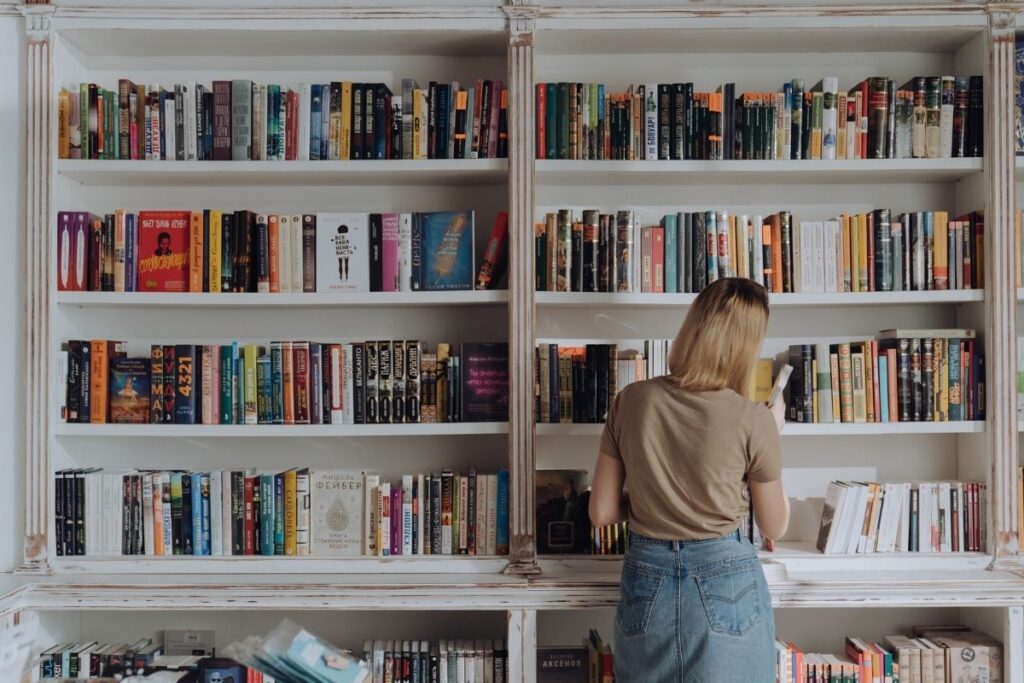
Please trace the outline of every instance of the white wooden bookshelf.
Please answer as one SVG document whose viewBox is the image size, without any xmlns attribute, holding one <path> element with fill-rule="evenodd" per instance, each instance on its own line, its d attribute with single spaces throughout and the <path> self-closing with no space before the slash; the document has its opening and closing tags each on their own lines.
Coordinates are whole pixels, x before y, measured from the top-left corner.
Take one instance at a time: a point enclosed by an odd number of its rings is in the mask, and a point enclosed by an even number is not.
<svg viewBox="0 0 1024 683">
<path fill-rule="evenodd" d="M 808 338 L 856 339 L 890 327 L 972 327 L 987 350 L 988 414 L 985 422 L 786 425 L 784 480 L 794 508 L 793 536 L 763 558 L 782 636 L 810 647 L 823 634 L 879 635 L 918 621 L 970 623 L 1005 640 L 1006 681 L 1024 681 L 1024 565 L 1016 540 L 1015 472 L 1019 439 L 1013 387 L 1019 291 L 1011 266 L 1016 181 L 1024 182 L 1024 164 L 1011 151 L 1014 5 L 963 5 L 943 0 L 921 11 L 829 1 L 758 6 L 727 0 L 711 9 L 690 1 L 643 9 L 570 0 L 499 6 L 468 0 L 440 8 L 422 0 L 348 7 L 283 0 L 278 8 L 156 8 L 139 0 L 108 8 L 70 1 L 19 6 L 27 31 L 26 304 L 25 561 L 0 602 L 0 615 L 37 611 L 52 641 L 159 629 L 163 620 L 222 628 L 227 639 L 288 616 L 312 625 L 333 625 L 344 642 L 365 636 L 364 624 L 400 623 L 412 637 L 465 637 L 461 632 L 432 633 L 468 622 L 481 633 L 510 640 L 510 682 L 532 682 L 536 645 L 576 644 L 575 633 L 596 622 L 610 639 L 621 559 L 612 557 L 536 557 L 533 481 L 536 469 L 592 469 L 601 425 L 534 424 L 532 359 L 535 341 L 672 338 L 694 295 L 533 293 L 533 224 L 552 208 L 712 209 L 818 217 L 868 209 L 986 211 L 986 288 L 966 291 L 774 294 L 766 355 Z M 56 557 L 51 519 L 52 473 L 65 467 L 261 467 L 280 463 L 283 450 L 289 463 L 382 470 L 388 475 L 442 466 L 510 469 L 512 546 L 508 557 L 321 558 Z M 508 340 L 511 348 L 510 422 L 418 425 L 218 426 L 61 424 L 54 404 L 56 351 L 66 339 L 192 340 L 286 338 L 414 338 L 435 341 Z M 125 294 L 55 292 L 52 227 L 59 210 L 109 211 L 116 207 L 384 211 L 475 209 L 479 249 L 498 210 L 510 210 L 509 291 L 374 294 Z M 56 92 L 69 82 L 115 83 L 119 75 L 144 83 L 243 77 L 282 83 L 334 80 L 504 80 L 509 88 L 509 160 L 216 162 L 71 161 L 55 159 Z M 618 162 L 534 160 L 533 99 L 535 81 L 600 81 L 614 92 L 629 83 L 691 81 L 700 92 L 734 80 L 738 92 L 771 89 L 796 76 L 811 86 L 823 75 L 837 75 L 845 88 L 869 75 L 910 76 L 944 73 L 985 75 L 987 158 L 833 161 Z M 989 483 L 988 547 L 983 553 L 819 555 L 812 545 L 826 483 L 835 480 L 979 479 Z M 235 610 L 246 611 L 245 623 L 229 621 Z"/>
</svg>

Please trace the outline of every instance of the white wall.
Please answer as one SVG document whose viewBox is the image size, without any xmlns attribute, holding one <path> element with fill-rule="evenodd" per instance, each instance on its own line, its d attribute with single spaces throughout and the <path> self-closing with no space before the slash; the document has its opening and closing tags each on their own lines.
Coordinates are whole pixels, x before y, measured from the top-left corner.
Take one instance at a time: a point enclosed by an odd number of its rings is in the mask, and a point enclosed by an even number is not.
<svg viewBox="0 0 1024 683">
<path fill-rule="evenodd" d="M 23 100 L 25 87 L 24 31 L 21 18 L 4 14 L 4 7 L 0 3 L 0 217 L 0 289 L 0 387 L 4 388 L 0 393 L 0 572 L 12 571 L 20 562 L 22 554 L 24 490 L 23 426 L 24 420 L 24 345 L 23 340 L 25 275 L 24 260 L 24 179 L 25 137 Z"/>
</svg>

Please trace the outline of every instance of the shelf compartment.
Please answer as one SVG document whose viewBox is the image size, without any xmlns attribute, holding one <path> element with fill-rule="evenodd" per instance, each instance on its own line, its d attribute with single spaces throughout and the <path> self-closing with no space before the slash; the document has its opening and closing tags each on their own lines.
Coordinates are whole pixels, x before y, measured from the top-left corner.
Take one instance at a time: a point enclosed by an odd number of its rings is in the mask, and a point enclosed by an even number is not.
<svg viewBox="0 0 1024 683">
<path fill-rule="evenodd" d="M 537 183 L 543 185 L 636 185 L 659 184 L 716 185 L 728 183 L 772 185 L 858 183 L 878 184 L 956 181 L 983 172 L 983 158 L 947 158 L 942 159 L 776 160 L 669 161 L 657 160 L 622 161 L 576 160 L 536 160 Z"/>
<path fill-rule="evenodd" d="M 276 294 L 238 293 L 165 293 L 57 292 L 55 299 L 58 306 L 92 307 L 197 308 L 209 309 L 230 308 L 254 309 L 287 307 L 292 308 L 317 308 L 435 306 L 474 306 L 507 304 L 509 292 L 502 290 L 481 291 L 312 293 L 282 293 Z"/>
<path fill-rule="evenodd" d="M 55 557 L 51 563 L 55 574 L 260 574 L 276 575 L 283 574 L 498 574 L 507 566 L 507 558 L 500 556 L 429 556 L 370 557 L 354 556 L 349 557 L 219 556 L 167 556 Z"/>
<path fill-rule="evenodd" d="M 137 437 L 156 438 L 160 437 L 217 438 L 229 437 L 242 438 L 288 437 L 295 438 L 348 437 L 405 436 L 443 436 L 507 434 L 508 422 L 458 422 L 451 423 L 304 425 L 255 425 L 101 424 L 62 423 L 54 426 L 54 434 L 59 437 Z"/>
<path fill-rule="evenodd" d="M 984 290 L 980 289 L 964 290 L 845 293 L 820 293 L 816 292 L 771 294 L 770 300 L 772 307 L 861 306 L 953 304 L 984 301 Z M 602 309 L 635 307 L 642 308 L 675 307 L 692 305 L 698 294 L 557 292 L 535 292 L 536 305 L 540 308 L 598 308 Z"/>
<path fill-rule="evenodd" d="M 60 160 L 55 163 L 56 176 L 87 186 L 139 186 L 154 187 L 171 186 L 236 187 L 268 186 L 401 185 L 492 185 L 507 182 L 508 159 L 436 159 L 430 160 L 295 161 L 178 161 Z"/>
<path fill-rule="evenodd" d="M 817 424 L 787 423 L 781 434 L 784 437 L 813 436 L 854 436 L 932 434 L 954 434 L 981 433 L 985 431 L 985 421 L 960 421 L 958 422 L 910 422 Z M 599 436 L 604 428 L 604 424 L 538 423 L 536 432 L 538 437 L 551 436 Z"/>
</svg>

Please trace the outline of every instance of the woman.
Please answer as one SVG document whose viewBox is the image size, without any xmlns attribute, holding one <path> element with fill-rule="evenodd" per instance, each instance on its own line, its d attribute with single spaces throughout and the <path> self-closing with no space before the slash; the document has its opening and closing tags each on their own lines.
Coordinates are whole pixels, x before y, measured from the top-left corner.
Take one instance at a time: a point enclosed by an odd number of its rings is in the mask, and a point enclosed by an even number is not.
<svg viewBox="0 0 1024 683">
<path fill-rule="evenodd" d="M 595 527 L 629 519 L 630 541 L 624 564 L 615 627 L 615 674 L 618 682 L 774 683 L 774 623 L 769 593 L 754 547 L 740 536 L 737 527 L 749 510 L 742 491 L 748 484 L 756 521 L 765 539 L 778 539 L 788 527 L 789 509 L 782 485 L 779 434 L 786 410 L 781 399 L 772 410 L 745 397 L 768 324 L 768 297 L 764 288 L 748 279 L 728 278 L 711 283 L 696 299 L 672 344 L 668 375 L 628 385 L 615 399 L 606 423 L 592 485 L 589 513 Z"/>
</svg>

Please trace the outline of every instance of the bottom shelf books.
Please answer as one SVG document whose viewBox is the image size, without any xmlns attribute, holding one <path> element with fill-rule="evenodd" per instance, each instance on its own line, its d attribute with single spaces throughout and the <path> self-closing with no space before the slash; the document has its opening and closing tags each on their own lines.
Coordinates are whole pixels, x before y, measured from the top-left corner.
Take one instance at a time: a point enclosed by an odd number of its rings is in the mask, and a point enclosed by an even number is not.
<svg viewBox="0 0 1024 683">
<path fill-rule="evenodd" d="M 834 481 L 828 485 L 817 542 L 817 549 L 824 553 L 944 552 L 981 552 L 986 546 L 986 485 L 981 482 L 889 482 L 885 483 Z"/>
<path fill-rule="evenodd" d="M 776 641 L 776 676 L 778 683 L 796 683 L 813 682 L 870 683 L 880 681 L 898 681 L 902 683 L 959 683 L 963 681 L 985 681 L 989 683 L 1000 683 L 1003 673 L 1002 650 L 1000 642 L 987 634 L 973 631 L 964 626 L 929 626 L 913 628 L 913 637 L 899 635 L 887 636 L 879 643 L 849 637 L 845 639 L 845 656 L 806 653 L 791 642 Z"/>
<path fill-rule="evenodd" d="M 188 556 L 287 556 L 508 555 L 509 481 L 506 469 L 492 474 L 443 472 L 388 478 L 362 471 L 294 469 L 278 472 L 244 470 L 111 472 L 96 468 L 57 471 L 55 478 L 55 532 L 57 556 Z"/>
<path fill-rule="evenodd" d="M 603 641 L 596 629 L 590 629 L 588 637 L 584 639 L 582 646 L 568 647 L 537 647 L 536 683 L 614 683 L 614 659 L 611 646 Z"/>
</svg>

